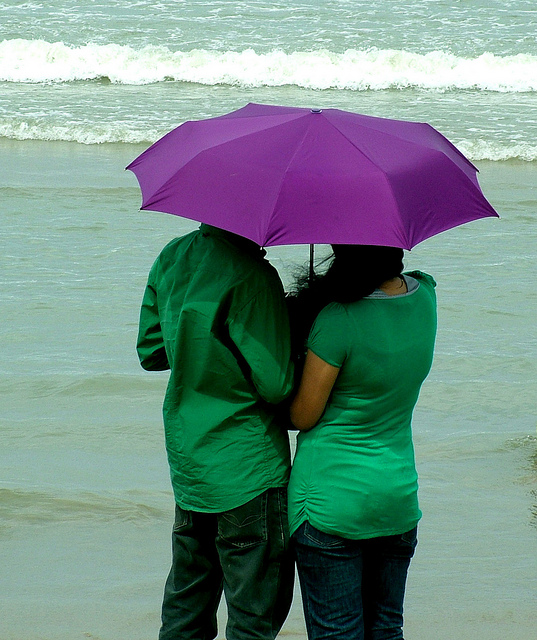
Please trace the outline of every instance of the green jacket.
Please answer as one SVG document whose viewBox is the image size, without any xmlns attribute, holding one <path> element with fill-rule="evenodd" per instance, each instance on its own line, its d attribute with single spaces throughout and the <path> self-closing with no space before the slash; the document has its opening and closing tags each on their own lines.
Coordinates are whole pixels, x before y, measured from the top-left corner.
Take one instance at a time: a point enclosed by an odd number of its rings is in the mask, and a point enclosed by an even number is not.
<svg viewBox="0 0 537 640">
<path fill-rule="evenodd" d="M 276 271 L 264 258 L 265 252 L 253 242 L 207 225 L 201 225 L 200 230 L 174 240 L 166 246 L 152 267 L 142 305 L 137 349 L 142 367 L 148 370 L 171 370 L 163 408 L 167 452 L 176 502 L 184 509 L 205 512 L 222 512 L 243 504 L 271 487 L 284 486 L 288 480 L 290 462 L 288 434 L 275 420 L 275 405 L 285 399 L 292 390 L 293 367 L 290 361 L 289 324 L 282 285 Z"/>
</svg>

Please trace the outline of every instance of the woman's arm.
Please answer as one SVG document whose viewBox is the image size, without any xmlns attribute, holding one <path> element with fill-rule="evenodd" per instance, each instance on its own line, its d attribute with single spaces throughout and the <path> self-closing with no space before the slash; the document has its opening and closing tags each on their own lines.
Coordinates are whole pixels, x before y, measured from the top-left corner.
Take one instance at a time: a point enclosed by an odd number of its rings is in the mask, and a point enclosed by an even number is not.
<svg viewBox="0 0 537 640">
<path fill-rule="evenodd" d="M 309 430 L 317 423 L 323 413 L 334 384 L 339 373 L 340 369 L 327 363 L 312 352 L 308 350 L 298 392 L 291 404 L 290 411 L 291 421 L 298 430 Z"/>
</svg>

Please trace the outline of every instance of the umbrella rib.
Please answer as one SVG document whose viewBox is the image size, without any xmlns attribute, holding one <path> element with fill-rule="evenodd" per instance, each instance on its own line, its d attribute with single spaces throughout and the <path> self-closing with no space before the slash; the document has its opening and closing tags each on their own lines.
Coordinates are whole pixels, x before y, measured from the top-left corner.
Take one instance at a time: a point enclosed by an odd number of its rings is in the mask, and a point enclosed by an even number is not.
<svg viewBox="0 0 537 640">
<path fill-rule="evenodd" d="M 296 146 L 295 150 L 282 174 L 280 185 L 277 193 L 274 199 L 274 205 L 272 208 L 272 215 L 268 219 L 263 232 L 263 237 L 267 238 L 267 231 L 271 225 L 276 208 L 276 204 L 280 197 L 285 177 L 290 166 L 301 147 L 305 138 L 313 125 L 313 120 L 305 130 L 301 140 Z M 382 169 L 365 153 L 336 126 L 325 117 L 325 121 L 344 139 L 350 144 L 369 162 L 380 172 L 383 180 L 387 184 L 391 198 L 396 209 L 399 209 L 391 184 L 387 179 Z M 405 235 L 404 241 L 408 247 L 409 240 Z M 308 113 L 303 115 L 310 115 Z"/>
<path fill-rule="evenodd" d="M 296 144 L 295 149 L 287 164 L 284 171 L 283 171 L 278 190 L 274 198 L 274 204 L 271 208 L 271 216 L 267 218 L 267 222 L 263 231 L 263 237 L 267 239 L 267 232 L 272 222 L 276 209 L 276 205 L 279 201 L 286 175 L 289 168 L 302 145 L 306 136 L 312 125 L 310 124 L 305 130 L 299 143 Z M 302 114 L 299 117 L 307 116 L 309 112 Z"/>
<path fill-rule="evenodd" d="M 365 158 L 376 168 L 381 172 L 382 178 L 388 186 L 390 195 L 394 203 L 397 210 L 399 210 L 398 201 L 394 194 L 392 185 L 387 179 L 384 170 L 350 139 L 334 124 L 327 118 L 326 121 L 350 144 Z M 477 170 L 471 162 L 443 135 L 439 134 L 457 153 L 468 165 L 477 172 Z M 449 160 L 449 157 L 443 150 L 430 147 L 429 149 L 431 153 L 438 154 Z M 471 180 L 460 167 L 453 163 L 455 168 L 465 177 L 463 178 L 473 184 Z M 404 138 L 399 138 L 414 147 L 420 147 L 420 143 Z M 410 240 L 405 232 L 405 242 L 408 248 L 410 248 Z M 431 125 L 425 123 L 431 130 L 436 131 Z M 376 130 L 366 125 L 361 125 L 370 130 Z M 383 135 L 390 135 L 383 132 L 376 131 Z"/>
<path fill-rule="evenodd" d="M 379 171 L 383 181 L 384 181 L 388 188 L 389 193 L 394 205 L 394 208 L 399 212 L 399 207 L 397 199 L 394 194 L 392 186 L 383 169 L 361 149 L 350 139 L 335 125 L 326 118 L 327 123 L 334 129 L 369 162 Z M 404 240 L 408 248 L 409 245 L 409 239 L 405 234 Z M 366 128 L 371 129 L 371 126 Z"/>
<path fill-rule="evenodd" d="M 179 171 L 181 171 L 187 167 L 202 154 L 226 145 L 239 139 L 243 139 L 255 134 L 259 131 L 250 131 L 252 132 L 241 133 L 229 140 L 226 140 L 212 146 L 207 146 L 195 153 L 187 162 L 177 169 L 175 169 L 168 179 L 160 185 L 158 189 L 152 194 L 148 201 L 142 203 L 142 208 L 146 208 L 157 204 L 160 200 L 160 195 L 169 185 Z M 293 117 L 289 117 L 289 121 L 302 117 L 302 114 L 292 114 Z M 275 128 L 281 125 L 283 122 L 277 122 L 267 128 Z M 247 116 L 250 118 L 259 117 L 257 116 Z"/>
</svg>

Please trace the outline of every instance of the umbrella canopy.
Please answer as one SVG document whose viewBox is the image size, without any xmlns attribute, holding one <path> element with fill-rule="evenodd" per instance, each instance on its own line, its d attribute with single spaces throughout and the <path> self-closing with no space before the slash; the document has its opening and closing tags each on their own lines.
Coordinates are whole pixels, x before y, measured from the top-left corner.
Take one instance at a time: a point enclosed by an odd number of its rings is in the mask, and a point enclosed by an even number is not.
<svg viewBox="0 0 537 640">
<path fill-rule="evenodd" d="M 409 249 L 428 237 L 472 220 L 498 215 L 482 194 L 476 177 L 477 169 L 443 136 L 428 124 L 371 117 L 334 109 L 315 109 L 249 104 L 243 108 L 219 117 L 186 122 L 159 140 L 126 167 L 135 173 L 142 191 L 142 209 L 167 212 L 222 228 L 250 239 L 262 246 L 290 244 L 363 244 L 393 246 Z"/>
</svg>

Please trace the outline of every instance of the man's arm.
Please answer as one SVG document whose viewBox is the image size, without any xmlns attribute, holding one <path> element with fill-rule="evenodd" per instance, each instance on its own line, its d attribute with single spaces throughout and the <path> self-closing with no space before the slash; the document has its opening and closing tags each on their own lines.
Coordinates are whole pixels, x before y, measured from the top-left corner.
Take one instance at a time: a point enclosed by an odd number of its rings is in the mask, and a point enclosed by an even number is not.
<svg viewBox="0 0 537 640">
<path fill-rule="evenodd" d="M 170 367 L 165 349 L 159 315 L 156 291 L 152 285 L 148 282 L 143 300 L 140 314 L 139 331 L 137 343 L 137 352 L 142 367 L 147 370 L 154 371 L 168 370 Z"/>
<path fill-rule="evenodd" d="M 230 337 L 246 361 L 251 371 L 252 381 L 261 397 L 268 402 L 274 404 L 282 402 L 293 390 L 293 365 L 291 361 L 290 334 L 288 313 L 284 298 L 283 289 L 280 285 L 268 286 L 260 291 L 248 301 L 230 321 L 229 326 Z"/>
</svg>

